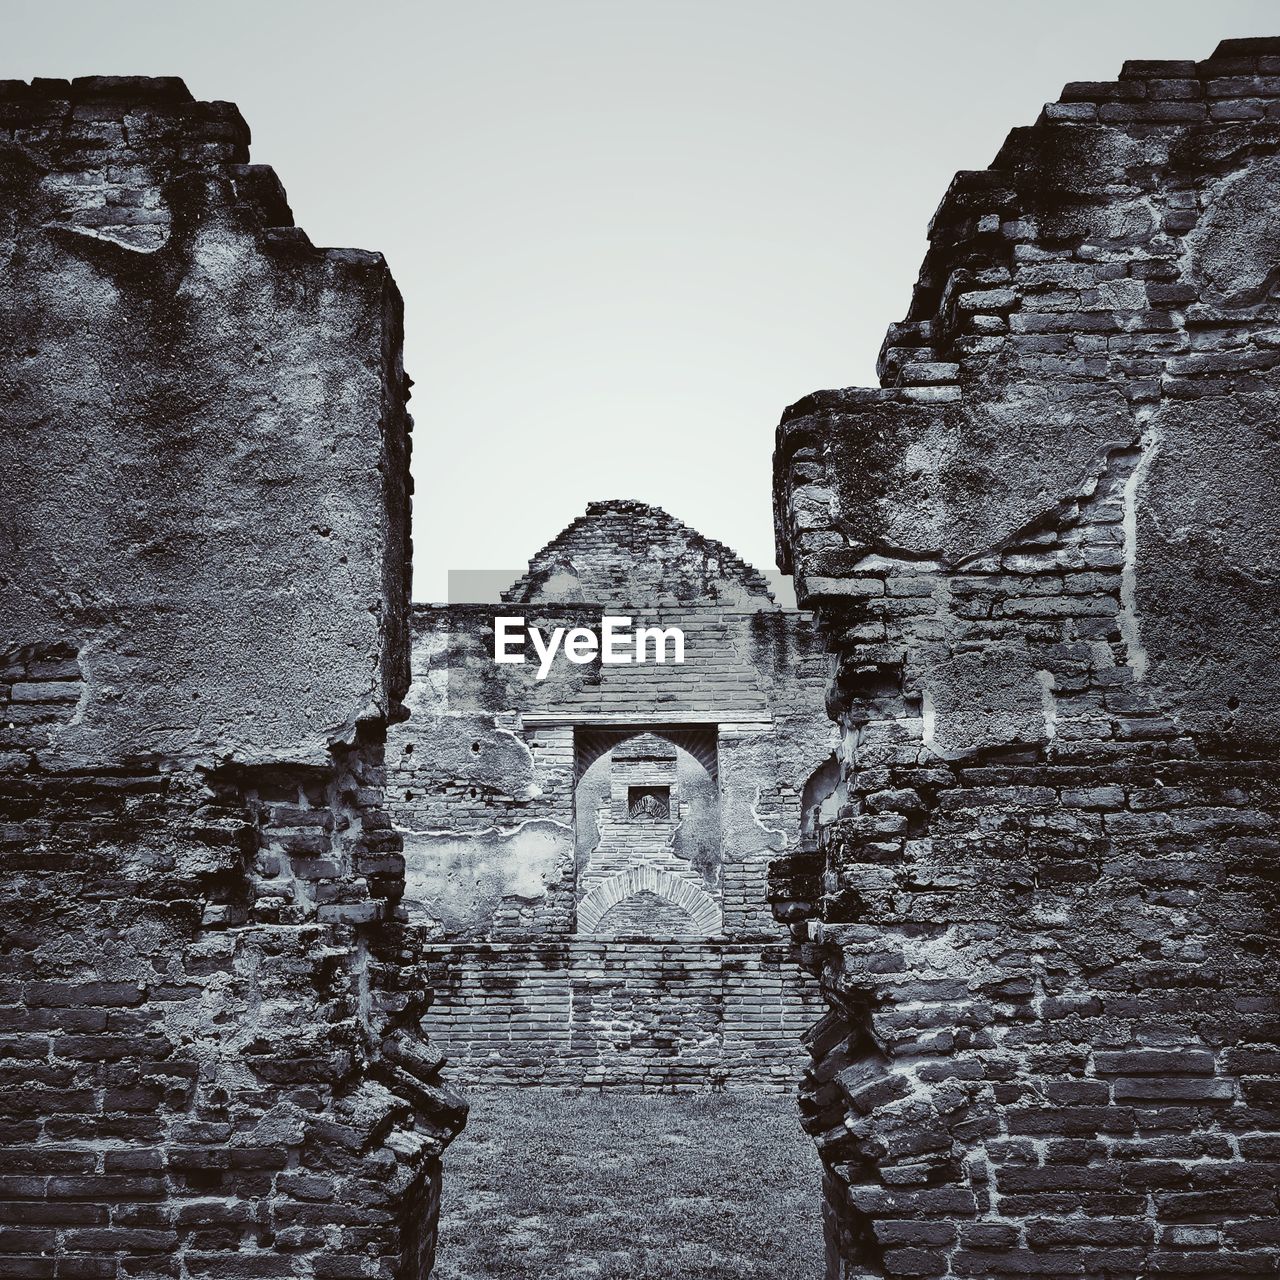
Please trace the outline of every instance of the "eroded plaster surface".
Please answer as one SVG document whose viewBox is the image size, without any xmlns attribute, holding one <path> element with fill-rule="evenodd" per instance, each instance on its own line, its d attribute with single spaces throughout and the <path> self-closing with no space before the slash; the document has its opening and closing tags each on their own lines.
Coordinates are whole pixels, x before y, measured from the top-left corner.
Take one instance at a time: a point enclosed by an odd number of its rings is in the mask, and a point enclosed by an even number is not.
<svg viewBox="0 0 1280 1280">
<path fill-rule="evenodd" d="M 434 1252 L 441 1155 L 467 1114 L 418 1022 L 430 1003 L 398 905 L 405 884 L 401 842 L 384 804 L 384 734 L 408 682 L 408 429 L 398 293 L 379 254 L 314 248 L 294 222 L 275 174 L 248 162 L 248 128 L 232 104 L 196 102 L 176 79 L 90 77 L 0 84 L 0 805 L 0 1018 L 6 1086 L 0 1097 L 0 1162 L 10 1174 L 0 1214 L 6 1275 L 351 1275 L 352 1258 L 369 1280 L 425 1280 Z M 501 756 L 505 739 L 490 731 L 485 751 Z"/>
</svg>

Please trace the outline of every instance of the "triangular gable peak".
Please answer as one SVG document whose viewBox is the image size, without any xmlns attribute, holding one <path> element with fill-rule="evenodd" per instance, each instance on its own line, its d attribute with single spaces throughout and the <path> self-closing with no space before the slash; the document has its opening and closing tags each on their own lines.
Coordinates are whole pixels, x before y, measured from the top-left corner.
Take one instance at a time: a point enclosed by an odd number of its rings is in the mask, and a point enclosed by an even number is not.
<svg viewBox="0 0 1280 1280">
<path fill-rule="evenodd" d="M 502 594 L 504 603 L 579 603 L 627 605 L 704 605 L 772 611 L 778 608 L 764 576 L 720 542 L 707 538 L 659 508 L 635 501 L 617 500 L 593 503 L 530 561 L 528 572 Z"/>
</svg>

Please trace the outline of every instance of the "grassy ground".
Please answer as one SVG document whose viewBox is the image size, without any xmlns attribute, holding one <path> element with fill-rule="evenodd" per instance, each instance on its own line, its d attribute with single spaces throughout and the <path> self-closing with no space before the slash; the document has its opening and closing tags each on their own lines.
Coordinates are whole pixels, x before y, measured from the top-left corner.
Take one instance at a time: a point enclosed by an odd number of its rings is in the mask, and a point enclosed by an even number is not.
<svg viewBox="0 0 1280 1280">
<path fill-rule="evenodd" d="M 436 1280 L 815 1280 L 822 1272 L 819 1166 L 811 1141 L 799 1130 L 794 1098 L 747 1094 L 613 1096 L 567 1091 L 513 1089 L 473 1093 L 469 1125 L 447 1153 Z"/>
</svg>

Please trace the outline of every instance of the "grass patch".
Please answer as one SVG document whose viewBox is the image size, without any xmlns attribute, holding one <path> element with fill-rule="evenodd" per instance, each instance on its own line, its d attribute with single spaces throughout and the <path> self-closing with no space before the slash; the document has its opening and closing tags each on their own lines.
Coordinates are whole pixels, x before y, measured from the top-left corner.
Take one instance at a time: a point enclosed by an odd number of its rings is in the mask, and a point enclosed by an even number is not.
<svg viewBox="0 0 1280 1280">
<path fill-rule="evenodd" d="M 811 1141 L 800 1131 L 794 1098 L 760 1094 L 618 1095 L 535 1089 L 473 1092 L 469 1125 L 446 1154 L 439 1254 L 433 1280 L 739 1280 L 817 1280 L 823 1269 L 819 1163 Z"/>
</svg>

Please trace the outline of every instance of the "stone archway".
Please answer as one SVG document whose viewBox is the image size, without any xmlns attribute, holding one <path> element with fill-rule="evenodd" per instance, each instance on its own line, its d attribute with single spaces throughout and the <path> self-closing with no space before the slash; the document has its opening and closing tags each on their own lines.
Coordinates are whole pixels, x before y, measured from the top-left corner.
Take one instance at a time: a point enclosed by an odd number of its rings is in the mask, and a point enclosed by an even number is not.
<svg viewBox="0 0 1280 1280">
<path fill-rule="evenodd" d="M 642 791 L 648 783 L 667 787 L 669 830 L 661 834 L 656 824 L 651 832 L 650 852 L 674 875 L 698 879 L 711 897 L 716 897 L 722 856 L 721 808 L 715 727 L 706 725 L 672 726 L 635 725 L 604 728 L 592 727 L 575 732 L 574 826 L 579 900 L 608 876 L 625 871 L 634 858 L 607 855 L 608 845 L 619 838 L 628 846 L 637 833 L 624 834 L 638 815 L 631 814 L 627 788 L 619 789 L 621 768 Z M 618 756 L 638 753 L 649 760 L 631 759 L 619 767 Z"/>
</svg>

